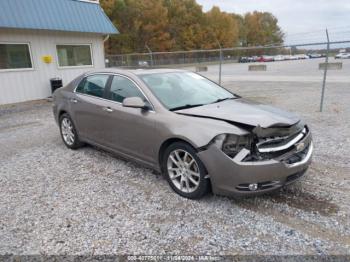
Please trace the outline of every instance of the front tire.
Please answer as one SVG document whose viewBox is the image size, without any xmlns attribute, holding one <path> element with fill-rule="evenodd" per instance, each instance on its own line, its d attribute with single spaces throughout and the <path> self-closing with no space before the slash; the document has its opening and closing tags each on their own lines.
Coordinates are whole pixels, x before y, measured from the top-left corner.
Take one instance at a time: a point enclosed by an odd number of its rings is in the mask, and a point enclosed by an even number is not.
<svg viewBox="0 0 350 262">
<path fill-rule="evenodd" d="M 210 186 L 210 182 L 208 178 L 206 178 L 206 171 L 204 165 L 198 157 L 193 147 L 186 143 L 182 142 L 175 142 L 168 147 L 165 151 L 162 163 L 162 168 L 170 186 L 175 192 L 183 197 L 191 199 L 199 199 L 209 192 Z"/>
<path fill-rule="evenodd" d="M 64 143 L 68 148 L 72 149 L 76 149 L 80 148 L 83 144 L 79 139 L 76 129 L 70 117 L 67 113 L 65 113 L 60 116 L 60 122 L 59 120 L 60 126 L 60 131 L 62 139 Z"/>
</svg>

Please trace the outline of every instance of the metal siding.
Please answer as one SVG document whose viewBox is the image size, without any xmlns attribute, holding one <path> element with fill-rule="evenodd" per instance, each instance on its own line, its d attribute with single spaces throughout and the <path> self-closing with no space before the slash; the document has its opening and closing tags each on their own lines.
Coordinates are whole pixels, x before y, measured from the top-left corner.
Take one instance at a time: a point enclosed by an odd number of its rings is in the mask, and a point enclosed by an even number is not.
<svg viewBox="0 0 350 262">
<path fill-rule="evenodd" d="M 45 98 L 51 95 L 49 79 L 53 77 L 62 77 L 64 85 L 68 83 L 76 77 L 81 74 L 94 69 L 100 69 L 104 68 L 104 50 L 103 37 L 98 34 L 77 33 L 44 31 L 38 30 L 18 30 L 0 29 L 0 42 L 30 43 L 34 70 L 30 71 L 0 71 L 0 104 L 6 104 Z M 59 69 L 57 63 L 56 48 L 56 44 L 92 44 L 93 67 L 79 68 L 73 68 Z M 50 55 L 54 58 L 52 64 L 45 64 L 40 58 L 45 55 Z"/>
<path fill-rule="evenodd" d="M 103 11 L 99 4 L 84 2 L 73 0 L 1 0 L 0 5 L 0 28 L 35 29 L 40 29 L 64 31 L 85 32 L 107 34 L 113 34 L 118 33 L 118 31 Z"/>
</svg>

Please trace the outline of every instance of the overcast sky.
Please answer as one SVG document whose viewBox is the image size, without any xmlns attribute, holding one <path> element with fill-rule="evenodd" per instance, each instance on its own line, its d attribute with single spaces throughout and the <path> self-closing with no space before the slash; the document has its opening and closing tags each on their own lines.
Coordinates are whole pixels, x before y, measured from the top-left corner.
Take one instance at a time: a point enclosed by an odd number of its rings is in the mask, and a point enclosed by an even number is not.
<svg viewBox="0 0 350 262">
<path fill-rule="evenodd" d="M 331 38 L 335 40 L 346 40 L 350 39 L 350 0 L 197 0 L 197 2 L 203 6 L 204 11 L 210 10 L 213 5 L 219 6 L 222 11 L 233 12 L 241 14 L 254 10 L 271 12 L 278 18 L 279 24 L 286 35 L 286 42 L 300 42 L 304 40 L 308 42 L 323 39 L 324 35 L 323 29 L 327 27 L 329 28 Z M 304 32 L 312 32 L 307 34 Z"/>
</svg>

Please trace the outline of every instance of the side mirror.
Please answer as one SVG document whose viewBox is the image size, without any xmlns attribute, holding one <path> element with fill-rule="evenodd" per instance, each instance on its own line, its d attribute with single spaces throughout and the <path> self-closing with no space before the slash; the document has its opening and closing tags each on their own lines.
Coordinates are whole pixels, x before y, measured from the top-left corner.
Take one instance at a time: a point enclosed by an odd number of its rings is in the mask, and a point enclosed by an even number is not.
<svg viewBox="0 0 350 262">
<path fill-rule="evenodd" d="M 148 109 L 145 102 L 139 97 L 128 97 L 123 100 L 123 105 L 124 107 L 139 108 L 144 109 Z"/>
</svg>

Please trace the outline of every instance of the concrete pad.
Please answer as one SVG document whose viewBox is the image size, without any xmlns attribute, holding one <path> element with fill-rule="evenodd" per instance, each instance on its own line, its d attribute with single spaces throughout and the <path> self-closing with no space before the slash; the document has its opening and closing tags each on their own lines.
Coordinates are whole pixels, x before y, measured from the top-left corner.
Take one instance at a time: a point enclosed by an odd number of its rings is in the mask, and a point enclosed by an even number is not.
<svg viewBox="0 0 350 262">
<path fill-rule="evenodd" d="M 261 64 L 257 65 L 255 64 L 253 65 L 249 65 L 248 68 L 249 71 L 267 71 L 267 66 L 265 64 Z"/>
<path fill-rule="evenodd" d="M 196 72 L 208 71 L 208 67 L 206 66 L 196 66 Z"/>
<path fill-rule="evenodd" d="M 328 70 L 341 70 L 342 68 L 342 62 L 336 62 L 332 63 L 328 63 Z M 319 63 L 319 70 L 325 70 L 326 66 L 326 63 Z"/>
</svg>

